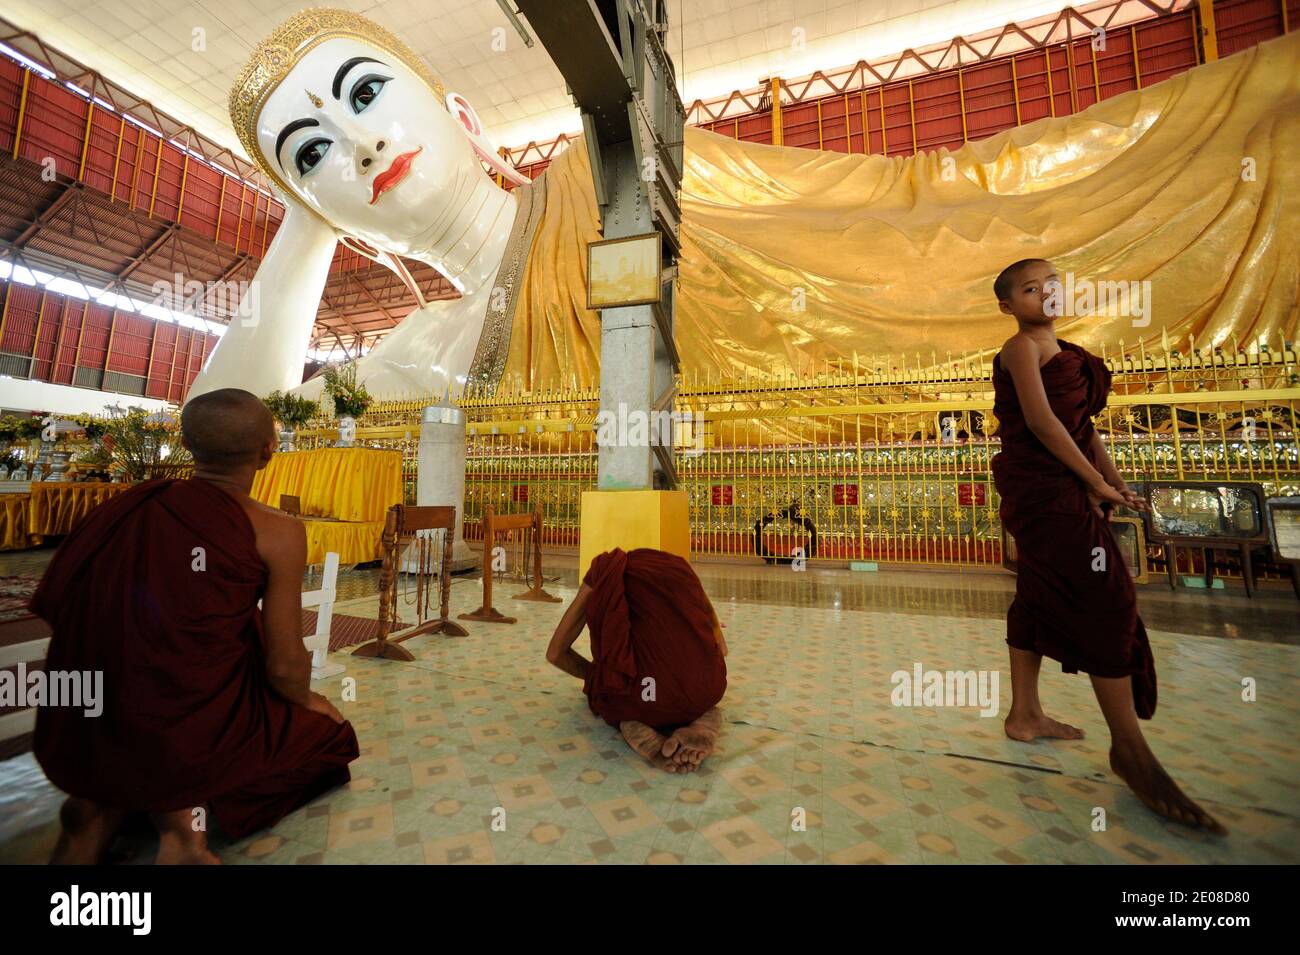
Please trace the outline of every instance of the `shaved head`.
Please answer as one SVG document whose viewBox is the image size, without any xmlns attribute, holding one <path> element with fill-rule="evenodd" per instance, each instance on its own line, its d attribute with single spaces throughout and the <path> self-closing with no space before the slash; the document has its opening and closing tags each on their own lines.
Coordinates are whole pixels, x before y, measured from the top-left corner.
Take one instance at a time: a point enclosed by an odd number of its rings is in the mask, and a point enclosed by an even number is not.
<svg viewBox="0 0 1300 955">
<path fill-rule="evenodd" d="M 1032 265 L 1045 265 L 1050 268 L 1051 262 L 1040 258 L 1021 259 L 1005 268 L 997 277 L 994 284 L 994 292 L 998 302 L 1010 300 L 1014 290 L 1023 272 Z"/>
<path fill-rule="evenodd" d="M 198 465 L 221 470 L 237 468 L 258 463 L 261 450 L 269 442 L 274 442 L 276 437 L 273 417 L 262 401 L 251 393 L 240 389 L 227 388 L 204 393 L 189 400 L 183 408 L 181 419 L 183 441 Z"/>
</svg>

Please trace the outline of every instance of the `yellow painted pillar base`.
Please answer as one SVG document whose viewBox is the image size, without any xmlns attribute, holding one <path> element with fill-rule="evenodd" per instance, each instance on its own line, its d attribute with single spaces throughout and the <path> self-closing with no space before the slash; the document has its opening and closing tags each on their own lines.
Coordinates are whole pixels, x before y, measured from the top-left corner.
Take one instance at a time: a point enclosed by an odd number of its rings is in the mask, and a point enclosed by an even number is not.
<svg viewBox="0 0 1300 955">
<path fill-rule="evenodd" d="M 615 548 L 629 551 L 638 548 L 655 548 L 690 560 L 690 536 L 688 510 L 688 493 L 684 490 L 609 490 L 583 492 L 581 500 L 579 581 L 583 578 L 595 556 Z"/>
</svg>

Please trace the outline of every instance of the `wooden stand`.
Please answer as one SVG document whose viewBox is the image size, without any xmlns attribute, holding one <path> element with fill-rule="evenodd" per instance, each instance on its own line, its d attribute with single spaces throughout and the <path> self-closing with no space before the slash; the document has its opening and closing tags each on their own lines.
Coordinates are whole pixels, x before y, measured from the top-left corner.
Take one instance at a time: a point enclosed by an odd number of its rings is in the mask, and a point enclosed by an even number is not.
<svg viewBox="0 0 1300 955">
<path fill-rule="evenodd" d="M 397 504 L 389 509 L 382 538 L 384 554 L 380 583 L 379 631 L 376 639 L 357 648 L 353 655 L 413 662 L 415 656 L 398 644 L 410 638 L 427 633 L 443 633 L 450 636 L 467 636 L 469 631 L 449 619 L 452 552 L 456 509 L 451 506 L 408 506 Z M 431 556 L 428 537 L 417 537 L 417 531 L 444 530 L 439 576 L 440 592 L 439 617 L 423 620 L 396 634 L 390 633 L 396 623 L 403 549 L 415 542 L 417 566 L 417 616 L 421 617 L 432 605 L 426 598 Z"/>
<path fill-rule="evenodd" d="M 1253 597 L 1255 584 L 1251 553 L 1251 547 L 1268 544 L 1268 529 L 1265 524 L 1265 496 L 1261 485 L 1249 482 L 1226 481 L 1209 483 L 1185 481 L 1142 481 L 1143 496 L 1150 500 L 1157 491 L 1168 488 L 1186 490 L 1212 490 L 1222 494 L 1225 489 L 1235 490 L 1254 505 L 1254 530 L 1226 526 L 1226 519 L 1220 514 L 1221 533 L 1203 536 L 1187 533 L 1173 533 L 1159 526 L 1152 511 L 1144 512 L 1148 539 L 1163 546 L 1168 583 L 1171 590 L 1177 590 L 1177 547 L 1201 548 L 1205 570 L 1203 580 L 1207 590 L 1213 587 L 1214 575 L 1213 551 L 1238 549 L 1245 592 L 1248 597 Z"/>
<path fill-rule="evenodd" d="M 517 623 L 517 618 L 504 616 L 492 604 L 493 579 L 492 554 L 496 534 L 513 530 L 531 531 L 533 554 L 533 585 L 525 592 L 514 595 L 514 599 L 554 603 L 562 602 L 561 598 L 550 595 L 542 588 L 541 555 L 542 514 L 539 507 L 532 514 L 496 515 L 493 507 L 489 504 L 485 509 L 483 547 L 483 602 L 480 608 L 472 613 L 458 615 L 459 619 L 508 624 Z"/>
</svg>

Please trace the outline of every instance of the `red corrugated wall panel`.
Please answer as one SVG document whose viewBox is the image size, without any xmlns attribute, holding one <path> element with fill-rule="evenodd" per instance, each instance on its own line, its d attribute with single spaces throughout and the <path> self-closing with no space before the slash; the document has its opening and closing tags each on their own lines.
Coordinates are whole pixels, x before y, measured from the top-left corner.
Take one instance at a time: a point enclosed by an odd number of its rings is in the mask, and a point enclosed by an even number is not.
<svg viewBox="0 0 1300 955">
<path fill-rule="evenodd" d="M 1281 0 L 1221 0 L 1214 5 L 1218 52 L 1221 58 L 1282 34 L 1283 6 Z"/>
<path fill-rule="evenodd" d="M 87 308 L 80 352 L 79 365 L 86 368 L 103 369 L 112 319 L 112 309 L 96 303 L 90 303 Z"/>
<path fill-rule="evenodd" d="M 283 219 L 284 213 L 283 206 L 276 202 L 270 204 L 269 209 L 268 223 L 265 237 L 266 243 L 263 253 L 273 240 Z"/>
<path fill-rule="evenodd" d="M 880 92 L 880 100 L 877 104 L 878 111 L 883 100 L 883 113 L 881 117 L 883 128 L 883 141 L 887 155 L 911 154 L 913 150 L 911 110 L 909 104 L 909 91 L 906 83 L 884 87 Z"/>
<path fill-rule="evenodd" d="M 18 355 L 31 356 L 35 332 L 36 322 L 41 302 L 41 292 L 37 289 L 6 282 L 7 290 L 7 300 L 4 315 L 3 335 L 0 339 L 0 350 Z"/>
<path fill-rule="evenodd" d="M 148 397 L 166 400 L 168 394 L 169 375 L 175 355 L 175 349 L 178 327 L 167 323 L 158 323 L 157 328 L 157 336 L 153 346 L 153 359 L 146 391 Z"/>
<path fill-rule="evenodd" d="M 962 75 L 967 117 L 967 140 L 979 140 L 1017 124 L 1011 64 L 1008 59 L 965 69 Z"/>
<path fill-rule="evenodd" d="M 154 321 L 143 316 L 119 311 L 115 320 L 112 350 L 109 357 L 108 370 L 141 376 L 145 374 Z"/>
<path fill-rule="evenodd" d="M 139 155 L 139 171 L 135 178 L 134 195 L 134 208 L 149 210 L 151 206 L 155 183 L 155 170 L 159 164 L 162 141 L 150 134 L 144 134 Z"/>
<path fill-rule="evenodd" d="M 11 155 L 16 128 L 23 76 L 26 71 L 17 63 L 6 58 L 0 58 L 0 146 L 6 154 Z"/>
<path fill-rule="evenodd" d="M 19 156 L 39 164 L 46 164 L 49 159 L 53 159 L 56 174 L 75 179 L 78 172 L 88 101 L 53 83 L 33 77 L 29 86 Z"/>
<path fill-rule="evenodd" d="M 74 383 L 75 367 L 78 343 L 82 328 L 87 302 L 69 298 L 66 302 L 62 316 L 62 330 L 54 373 L 51 379 L 55 383 L 69 385 Z"/>
<path fill-rule="evenodd" d="M 42 298 L 39 320 L 37 326 L 34 356 L 30 377 L 44 381 L 50 381 L 63 303 L 62 296 L 47 295 Z"/>
<path fill-rule="evenodd" d="M 1051 104 L 1049 96 L 1048 77 L 1048 59 L 1044 50 L 1021 54 L 1015 57 L 1015 76 L 1020 102 L 1020 123 L 1025 124 L 1050 116 Z"/>
<path fill-rule="evenodd" d="M 1076 94 L 1075 112 L 1079 112 L 1100 101 L 1099 89 L 1100 85 L 1097 58 L 1100 54 L 1094 46 L 1094 41 L 1089 38 L 1066 45 L 1068 50 L 1073 59 Z"/>
<path fill-rule="evenodd" d="M 215 237 L 217 211 L 223 175 L 205 164 L 191 159 L 185 182 L 183 222 L 186 226 L 206 236 Z"/>
<path fill-rule="evenodd" d="M 144 165 L 143 151 L 143 143 L 146 133 L 132 123 L 126 122 L 123 131 L 123 141 L 120 157 L 117 161 L 117 173 L 114 188 L 110 189 L 110 194 L 115 200 L 125 202 L 134 209 L 138 201 L 138 169 Z"/>
<path fill-rule="evenodd" d="M 241 223 L 241 198 L 247 189 L 244 185 L 228 178 L 224 196 L 220 197 L 221 201 L 220 230 L 216 237 L 217 241 L 232 247 L 235 246 Z"/>
<path fill-rule="evenodd" d="M 171 144 L 163 143 L 161 162 L 158 167 L 158 182 L 152 215 L 166 221 L 176 221 L 180 208 L 180 189 L 186 153 Z"/>
<path fill-rule="evenodd" d="M 114 160 L 117 150 L 119 129 L 122 122 L 120 116 L 107 110 L 96 107 L 92 118 L 86 160 L 82 178 L 85 183 L 105 193 L 110 193 L 113 185 L 112 179 Z"/>
<path fill-rule="evenodd" d="M 891 155 L 944 147 L 955 149 L 963 144 L 962 124 L 957 75 L 953 73 L 920 78 L 913 81 L 912 95 L 915 113 L 915 149 L 911 148 L 910 137 L 911 118 L 907 98 L 908 90 L 906 84 L 900 84 L 898 102 L 891 111 L 894 100 L 886 91 L 886 111 Z M 908 149 L 895 149 L 905 144 Z M 895 123 L 898 127 L 896 139 Z"/>
</svg>

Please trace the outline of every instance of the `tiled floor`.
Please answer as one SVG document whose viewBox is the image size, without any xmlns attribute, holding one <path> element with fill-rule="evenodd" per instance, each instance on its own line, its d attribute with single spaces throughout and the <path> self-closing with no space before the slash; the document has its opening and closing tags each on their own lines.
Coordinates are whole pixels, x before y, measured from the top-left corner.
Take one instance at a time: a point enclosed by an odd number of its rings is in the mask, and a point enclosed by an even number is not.
<svg viewBox="0 0 1300 955">
<path fill-rule="evenodd" d="M 227 863 L 444 862 L 495 863 L 990 863 L 1300 862 L 1300 718 L 1297 604 L 1286 585 L 1269 587 L 1252 604 L 1237 592 L 1141 591 L 1160 675 L 1161 706 L 1148 731 L 1153 746 L 1175 776 L 1231 828 L 1231 837 L 1218 840 L 1157 821 L 1106 768 L 1106 732 L 1086 679 L 1044 665 L 1043 697 L 1051 713 L 1087 729 L 1085 742 L 1018 744 L 1004 738 L 1000 718 L 982 718 L 975 709 L 894 707 L 891 673 L 912 668 L 998 671 L 1002 716 L 1010 702 L 1003 620 L 1012 585 L 1010 577 L 896 572 L 873 574 L 700 564 L 700 573 L 726 627 L 731 650 L 722 750 L 697 774 L 675 777 L 650 768 L 587 709 L 577 681 L 546 665 L 542 652 L 565 605 L 523 604 L 498 595 L 497 608 L 520 615 L 516 626 L 471 624 L 468 638 L 421 637 L 406 644 L 419 659 L 405 664 L 334 655 L 356 681 L 356 700 L 342 702 L 338 680 L 323 688 L 353 722 L 363 745 L 349 786 L 316 800 L 266 833 L 220 848 Z M 0 861 L 41 860 L 53 842 L 58 798 L 26 756 L 0 767 Z M 550 591 L 571 598 L 577 581 L 571 563 L 549 561 Z M 478 580 L 456 580 L 452 613 L 473 610 L 481 600 Z M 349 574 L 342 594 L 373 592 L 373 571 Z M 340 613 L 375 614 L 375 597 L 357 597 L 338 604 Z M 1242 680 L 1258 684 L 1258 702 L 1242 702 Z"/>
</svg>

